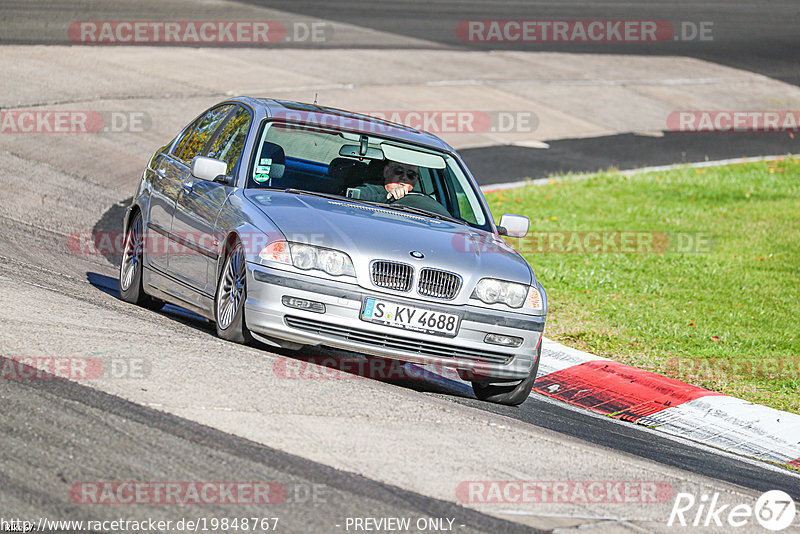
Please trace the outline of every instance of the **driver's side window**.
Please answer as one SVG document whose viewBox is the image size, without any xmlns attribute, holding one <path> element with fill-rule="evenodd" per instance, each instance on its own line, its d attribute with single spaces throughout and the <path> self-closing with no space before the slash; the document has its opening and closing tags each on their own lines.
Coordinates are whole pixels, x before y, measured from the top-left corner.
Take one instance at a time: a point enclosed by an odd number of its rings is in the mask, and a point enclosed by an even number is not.
<svg viewBox="0 0 800 534">
<path fill-rule="evenodd" d="M 191 164 L 192 159 L 202 151 L 211 137 L 233 107 L 232 103 L 210 109 L 206 112 L 193 123 L 191 127 L 187 128 L 185 133 L 173 151 L 173 155 L 188 164 Z"/>
<path fill-rule="evenodd" d="M 227 175 L 233 175 L 240 159 L 251 121 L 251 116 L 249 111 L 243 107 L 239 107 L 214 141 L 207 155 L 209 157 L 221 160 L 228 164 L 227 171 Z"/>
</svg>

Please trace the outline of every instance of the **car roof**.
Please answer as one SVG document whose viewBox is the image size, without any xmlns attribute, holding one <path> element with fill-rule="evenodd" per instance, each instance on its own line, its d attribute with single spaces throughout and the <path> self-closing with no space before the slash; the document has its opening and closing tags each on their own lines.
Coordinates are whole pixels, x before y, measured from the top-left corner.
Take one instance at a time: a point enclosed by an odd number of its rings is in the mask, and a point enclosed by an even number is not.
<svg viewBox="0 0 800 534">
<path fill-rule="evenodd" d="M 282 117 L 353 131 L 359 133 L 378 135 L 385 138 L 394 139 L 441 150 L 451 153 L 455 152 L 453 148 L 435 135 L 400 124 L 362 114 L 340 109 L 293 101 L 257 98 L 242 96 L 230 100 L 249 105 L 257 114 L 256 119 L 271 117 Z"/>
</svg>

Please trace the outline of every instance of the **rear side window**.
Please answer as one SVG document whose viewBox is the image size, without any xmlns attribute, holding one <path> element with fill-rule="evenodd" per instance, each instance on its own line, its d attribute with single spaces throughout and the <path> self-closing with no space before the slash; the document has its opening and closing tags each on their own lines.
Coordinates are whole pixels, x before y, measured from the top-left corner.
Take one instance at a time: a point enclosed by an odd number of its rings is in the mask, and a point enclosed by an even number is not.
<svg viewBox="0 0 800 534">
<path fill-rule="evenodd" d="M 249 111 L 242 107 L 238 107 L 233 116 L 225 125 L 213 143 L 207 155 L 209 157 L 215 158 L 224 161 L 228 164 L 227 171 L 227 175 L 233 175 L 242 153 L 244 144 L 251 121 L 251 117 Z"/>
<path fill-rule="evenodd" d="M 187 163 L 190 163 L 194 157 L 200 153 L 216 130 L 234 106 L 229 104 L 210 109 L 195 121 L 186 131 L 173 152 L 175 156 Z"/>
</svg>

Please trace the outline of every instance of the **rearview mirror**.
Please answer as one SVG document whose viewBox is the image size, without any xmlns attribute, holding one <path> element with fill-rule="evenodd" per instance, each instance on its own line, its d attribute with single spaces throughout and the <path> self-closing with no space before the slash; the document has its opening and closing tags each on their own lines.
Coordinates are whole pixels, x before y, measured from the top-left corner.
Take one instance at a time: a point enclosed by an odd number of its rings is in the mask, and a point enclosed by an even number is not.
<svg viewBox="0 0 800 534">
<path fill-rule="evenodd" d="M 362 145 L 348 145 L 350 144 L 341 146 L 341 148 L 338 155 L 355 158 L 378 159 L 384 159 L 384 153 L 379 149 L 372 147 L 363 148 Z"/>
<path fill-rule="evenodd" d="M 506 235 L 510 237 L 521 238 L 527 234 L 530 222 L 527 217 L 513 214 L 502 214 L 498 227 L 498 230 L 501 235 Z"/>
<path fill-rule="evenodd" d="M 227 163 L 217 159 L 201 156 L 197 156 L 192 160 L 191 175 L 197 178 L 208 181 L 216 181 L 218 177 L 227 175 Z"/>
</svg>

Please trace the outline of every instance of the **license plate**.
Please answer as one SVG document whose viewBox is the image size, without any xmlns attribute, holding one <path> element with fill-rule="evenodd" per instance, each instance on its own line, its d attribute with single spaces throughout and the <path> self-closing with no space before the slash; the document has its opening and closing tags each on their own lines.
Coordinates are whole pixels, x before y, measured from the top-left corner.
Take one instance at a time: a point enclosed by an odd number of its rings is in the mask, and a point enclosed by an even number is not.
<svg viewBox="0 0 800 534">
<path fill-rule="evenodd" d="M 436 335 L 453 337 L 457 334 L 460 320 L 460 315 L 438 312 L 374 298 L 366 298 L 362 310 L 361 319 L 367 321 L 384 325 Z"/>
</svg>

